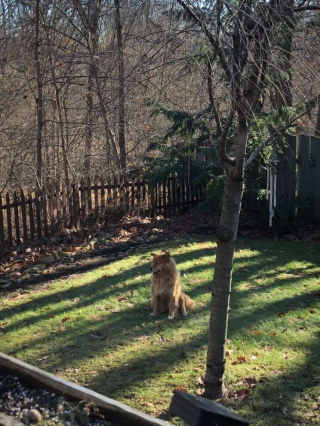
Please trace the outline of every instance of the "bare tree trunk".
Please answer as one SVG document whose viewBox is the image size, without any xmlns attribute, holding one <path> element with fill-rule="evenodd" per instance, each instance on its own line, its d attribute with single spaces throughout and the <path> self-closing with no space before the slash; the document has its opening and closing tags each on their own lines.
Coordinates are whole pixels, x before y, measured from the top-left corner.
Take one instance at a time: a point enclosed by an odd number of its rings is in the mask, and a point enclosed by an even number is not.
<svg viewBox="0 0 320 426">
<path fill-rule="evenodd" d="M 227 176 L 225 181 L 219 229 L 217 235 L 217 250 L 212 291 L 211 310 L 209 329 L 209 336 L 207 356 L 207 365 L 205 379 L 205 396 L 211 399 L 221 398 L 227 392 L 224 384 L 225 362 L 225 347 L 227 336 L 227 330 L 231 289 L 233 260 L 238 228 L 244 184 L 243 177 L 236 176 L 234 166 L 228 166 Z M 247 129 L 243 129 L 240 134 L 240 127 L 239 125 L 238 140 L 245 140 L 246 146 L 247 134 Z"/>
<path fill-rule="evenodd" d="M 88 83 L 87 102 L 87 114 L 85 148 L 85 157 L 84 162 L 85 174 L 86 178 L 91 176 L 91 160 L 92 148 L 93 126 L 93 79 L 92 64 L 90 64 L 89 69 Z"/>
<path fill-rule="evenodd" d="M 115 21 L 117 37 L 118 69 L 118 89 L 119 111 L 119 137 L 120 159 L 120 166 L 122 171 L 126 171 L 126 153 L 125 130 L 125 94 L 124 85 L 125 87 L 124 68 L 123 46 L 122 29 L 120 11 L 120 0 L 114 0 L 116 10 L 115 11 Z"/>
<path fill-rule="evenodd" d="M 41 70 L 39 54 L 40 36 L 40 0 L 36 0 L 35 9 L 35 34 L 34 53 L 35 67 L 37 86 L 36 99 L 37 121 L 37 139 L 36 143 L 37 151 L 36 161 L 37 165 L 37 183 L 38 187 L 42 187 L 42 141 L 43 119 L 43 100 L 42 85 Z"/>
</svg>

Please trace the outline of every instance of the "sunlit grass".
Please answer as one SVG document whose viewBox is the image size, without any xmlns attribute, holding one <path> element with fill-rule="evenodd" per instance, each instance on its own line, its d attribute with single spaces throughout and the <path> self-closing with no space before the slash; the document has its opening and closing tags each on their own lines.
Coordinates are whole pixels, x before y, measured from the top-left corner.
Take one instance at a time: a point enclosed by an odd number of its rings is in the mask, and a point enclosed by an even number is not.
<svg viewBox="0 0 320 426">
<path fill-rule="evenodd" d="M 216 245 L 207 238 L 180 239 L 139 252 L 113 263 L 84 274 L 78 274 L 46 284 L 36 290 L 15 292 L 10 299 L 0 298 L 1 350 L 33 364 L 152 414 L 170 418 L 167 411 L 174 387 L 186 388 L 190 393 L 199 393 L 201 378 L 204 374 L 208 331 L 210 292 Z M 308 425 L 317 423 L 319 384 L 319 338 L 320 248 L 316 245 L 299 242 L 248 241 L 238 243 L 235 259 L 233 294 L 231 300 L 226 381 L 231 394 L 243 392 L 248 386 L 245 379 L 252 378 L 258 381 L 242 401 L 231 398 L 224 403 L 250 419 L 253 425 Z M 186 320 L 179 315 L 173 322 L 168 322 L 164 314 L 152 320 L 149 316 L 149 272 L 150 252 L 159 250 L 164 247 L 170 250 L 179 266 L 183 288 L 197 303 L 195 310 Z M 177 425 L 180 420 L 172 419 Z"/>
</svg>

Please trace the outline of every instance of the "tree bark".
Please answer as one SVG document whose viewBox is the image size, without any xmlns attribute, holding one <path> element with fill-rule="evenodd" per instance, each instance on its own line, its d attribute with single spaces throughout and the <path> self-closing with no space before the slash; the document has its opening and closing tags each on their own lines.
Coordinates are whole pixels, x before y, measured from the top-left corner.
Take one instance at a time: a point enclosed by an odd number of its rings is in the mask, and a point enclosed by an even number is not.
<svg viewBox="0 0 320 426">
<path fill-rule="evenodd" d="M 115 22 L 117 37 L 117 45 L 118 67 L 118 90 L 119 112 L 119 137 L 120 159 L 120 163 L 121 171 L 126 172 L 126 152 L 125 129 L 125 80 L 124 73 L 125 69 L 124 67 L 123 46 L 122 27 L 121 23 L 120 8 L 120 0 L 114 0 L 115 8 Z"/>
<path fill-rule="evenodd" d="M 234 253 L 239 221 L 244 185 L 243 172 L 241 177 L 235 171 L 235 167 L 228 166 L 227 176 L 225 181 L 219 229 L 217 235 L 217 250 L 212 291 L 211 310 L 209 329 L 209 335 L 205 381 L 205 396 L 210 399 L 216 399 L 225 396 L 226 390 L 224 382 L 225 366 L 225 348 L 227 336 L 227 331 L 232 278 L 232 272 Z M 247 141 L 247 129 L 241 129 L 240 124 L 238 127 L 238 140 Z"/>
<path fill-rule="evenodd" d="M 92 148 L 93 126 L 93 79 L 92 64 L 90 64 L 89 69 L 88 83 L 87 100 L 87 113 L 86 128 L 85 151 L 84 167 L 85 171 L 85 176 L 90 178 L 91 174 L 91 160 Z"/>
<path fill-rule="evenodd" d="M 42 186 L 42 141 L 43 119 L 43 101 L 42 84 L 41 71 L 39 51 L 40 39 L 40 0 L 37 0 L 35 6 L 35 35 L 34 52 L 35 68 L 37 85 L 36 98 L 37 124 L 36 153 L 37 173 L 37 184 L 40 189 Z"/>
</svg>

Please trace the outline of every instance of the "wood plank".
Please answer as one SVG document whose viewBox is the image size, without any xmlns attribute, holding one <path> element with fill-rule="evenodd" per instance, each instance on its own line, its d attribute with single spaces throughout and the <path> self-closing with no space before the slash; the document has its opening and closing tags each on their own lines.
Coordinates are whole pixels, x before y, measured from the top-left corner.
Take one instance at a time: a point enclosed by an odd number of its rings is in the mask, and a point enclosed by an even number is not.
<svg viewBox="0 0 320 426">
<path fill-rule="evenodd" d="M 169 426 L 169 423 L 146 414 L 110 398 L 61 378 L 38 368 L 4 354 L 0 352 L 0 366 L 13 371 L 17 374 L 23 377 L 30 379 L 35 383 L 39 383 L 52 389 L 59 393 L 78 400 L 82 400 L 88 402 L 92 402 L 98 407 L 100 412 L 108 414 L 108 419 L 128 425 L 155 426 Z"/>
<path fill-rule="evenodd" d="M 180 208 L 181 210 L 181 191 L 180 180 L 178 176 L 176 179 L 176 185 L 177 197 L 176 195 L 177 201 L 177 213 L 179 214 L 181 213 Z"/>
<path fill-rule="evenodd" d="M 67 226 L 67 202 L 66 187 L 64 181 L 62 181 L 62 226 L 63 228 Z"/>
<path fill-rule="evenodd" d="M 183 178 L 180 179 L 181 195 L 181 207 L 180 212 L 184 214 L 186 212 L 185 201 L 186 203 L 185 184 L 185 179 Z"/>
<path fill-rule="evenodd" d="M 311 153 L 313 161 L 314 167 L 313 165 L 314 171 L 314 219 L 317 224 L 319 224 L 320 222 L 320 138 L 312 137 L 311 140 Z"/>
<path fill-rule="evenodd" d="M 91 188 L 91 181 L 90 177 L 88 177 L 87 182 L 87 190 L 88 206 L 88 215 L 90 216 L 92 213 L 92 205 Z"/>
<path fill-rule="evenodd" d="M 84 226 L 85 221 L 86 217 L 86 208 L 85 191 L 85 187 L 84 178 L 81 178 L 80 183 L 80 191 L 81 199 L 80 204 L 81 202 L 80 213 L 80 225 L 83 226 Z"/>
<path fill-rule="evenodd" d="M 141 175 L 138 175 L 136 185 L 137 183 L 136 192 L 136 214 L 139 215 L 141 214 L 142 210 L 141 195 L 142 183 L 142 179 Z"/>
<path fill-rule="evenodd" d="M 277 175 L 279 175 L 279 171 L 281 170 L 280 178 L 277 177 L 277 189 L 276 193 L 277 197 L 277 209 L 281 210 L 282 215 L 291 216 L 291 217 L 295 215 L 296 194 L 296 137 L 291 135 L 286 135 L 286 146 L 282 146 L 282 153 L 279 154 L 279 164 L 277 167 L 278 172 Z"/>
<path fill-rule="evenodd" d="M 105 184 L 104 179 L 105 178 L 101 177 L 101 224 L 104 225 L 106 221 L 106 211 L 105 194 Z"/>
<path fill-rule="evenodd" d="M 117 177 L 114 177 L 113 186 L 113 193 L 114 207 L 114 211 L 116 215 L 117 216 L 118 216 L 119 204 L 118 200 L 119 200 L 118 186 L 118 182 Z"/>
<path fill-rule="evenodd" d="M 168 215 L 169 217 L 172 213 L 172 202 L 171 185 L 171 180 L 172 180 L 170 176 L 167 181 L 168 189 L 168 205 L 167 212 L 168 210 Z"/>
<path fill-rule="evenodd" d="M 79 227 L 80 217 L 80 209 L 79 190 L 79 183 L 77 179 L 77 178 L 74 179 L 73 188 L 73 201 L 74 221 L 74 225 L 77 229 Z"/>
<path fill-rule="evenodd" d="M 38 240 L 41 240 L 42 236 L 42 232 L 41 215 L 41 206 L 40 202 L 41 192 L 40 190 L 37 190 L 35 194 L 35 198 L 36 214 L 37 235 Z"/>
<path fill-rule="evenodd" d="M 172 215 L 176 215 L 176 192 L 177 194 L 176 187 L 176 178 L 174 177 L 172 177 L 172 211 L 171 209 Z"/>
<path fill-rule="evenodd" d="M 25 191 L 21 190 L 21 205 L 22 221 L 23 237 L 23 241 L 25 244 L 28 240 L 27 218 L 26 207 L 26 202 L 24 192 Z M 0 219 L 0 240 L 1 238 L 1 217 Z M 1 203 L 0 205 L 0 216 L 2 212 L 1 207 Z M 1 194 L 0 196 L 0 203 L 1 201 Z"/>
<path fill-rule="evenodd" d="M 146 189 L 147 182 L 146 182 L 144 177 L 143 176 L 142 189 L 142 213 L 143 217 L 146 217 L 147 201 L 147 187 Z"/>
<path fill-rule="evenodd" d="M 186 181 L 186 210 L 189 210 L 190 206 L 190 186 L 188 181 Z"/>
<path fill-rule="evenodd" d="M 121 213 L 120 213 L 122 216 L 125 211 L 125 193 L 124 182 L 124 178 L 122 174 L 120 177 L 120 198 L 119 209 Z"/>
<path fill-rule="evenodd" d="M 2 200 L 2 196 L 0 193 L 0 248 L 3 250 L 5 243 L 5 237 L 4 226 L 3 213 Z"/>
<path fill-rule="evenodd" d="M 8 242 L 10 247 L 11 247 L 13 243 L 12 226 L 11 212 L 10 205 L 10 196 L 8 192 L 6 195 L 6 206 L 5 204 L 6 212 L 7 224 Z"/>
<path fill-rule="evenodd" d="M 19 210 L 18 207 L 19 205 L 18 198 L 15 190 L 14 193 L 14 214 L 15 226 L 15 230 L 16 242 L 19 247 L 21 245 L 20 230 Z"/>
<path fill-rule="evenodd" d="M 165 218 L 167 215 L 167 190 L 166 185 L 167 187 L 167 181 L 165 180 L 163 180 L 162 185 L 163 190 L 162 194 L 162 198 L 163 214 Z"/>
<path fill-rule="evenodd" d="M 69 220 L 69 224 L 70 228 L 72 228 L 74 224 L 74 217 L 73 202 L 72 185 L 70 179 L 67 184 L 67 190 L 68 206 Z"/>
<path fill-rule="evenodd" d="M 99 222 L 99 199 L 98 184 L 98 180 L 96 177 L 94 180 L 94 190 L 95 208 L 95 223 L 98 224 Z"/>
<path fill-rule="evenodd" d="M 48 200 L 49 208 L 50 226 L 50 234 L 53 235 L 55 231 L 55 217 L 54 198 L 54 193 L 52 185 L 49 185 L 48 188 Z"/>
<path fill-rule="evenodd" d="M 111 179 L 108 179 L 107 188 L 107 204 L 108 214 L 110 215 L 112 207 L 112 196 Z"/>
<path fill-rule="evenodd" d="M 152 204 L 151 198 L 152 200 L 152 194 L 150 182 L 148 182 L 147 197 L 147 201 L 148 209 L 147 207 L 148 213 L 148 217 L 151 218 L 152 216 L 152 207 L 151 202 Z"/>
<path fill-rule="evenodd" d="M 56 198 L 56 230 L 59 232 L 62 228 L 62 218 L 61 199 L 61 193 L 60 182 L 58 181 L 57 180 L 55 188 Z"/>
<path fill-rule="evenodd" d="M 313 220 L 313 195 L 310 191 L 310 172 L 309 149 L 309 137 L 303 135 L 299 135 L 297 141 L 297 185 L 298 207 L 298 214 L 302 219 L 307 220 Z"/>
<path fill-rule="evenodd" d="M 30 189 L 28 189 L 28 194 L 29 210 L 29 214 L 30 232 L 30 236 L 31 240 L 34 240 L 35 236 L 35 226 L 33 208 L 33 202 L 32 193 Z"/>
<path fill-rule="evenodd" d="M 136 199 L 135 195 L 136 189 L 136 181 L 137 181 L 136 177 L 133 177 L 131 183 L 131 187 L 130 204 L 130 211 L 132 216 L 136 215 L 135 214 L 135 203 Z"/>
<path fill-rule="evenodd" d="M 42 201 L 43 213 L 44 231 L 45 236 L 48 237 L 49 235 L 48 224 L 47 205 L 47 196 L 45 187 L 43 185 L 42 194 Z"/>
<path fill-rule="evenodd" d="M 188 424 L 194 426 L 203 426 L 207 425 L 214 426 L 242 426 L 249 425 L 249 421 L 238 415 L 222 405 L 208 399 L 194 395 L 189 394 L 185 392 L 174 390 L 174 395 L 172 399 L 169 411 L 177 415 Z"/>
</svg>

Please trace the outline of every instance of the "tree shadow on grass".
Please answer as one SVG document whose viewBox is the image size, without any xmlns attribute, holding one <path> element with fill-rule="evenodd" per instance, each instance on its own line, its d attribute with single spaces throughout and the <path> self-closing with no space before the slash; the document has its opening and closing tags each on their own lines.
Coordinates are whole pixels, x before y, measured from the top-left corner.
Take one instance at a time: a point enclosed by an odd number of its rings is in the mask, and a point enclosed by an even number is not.
<svg viewBox="0 0 320 426">
<path fill-rule="evenodd" d="M 103 356 L 102 368 L 109 368 L 105 372 L 98 371 L 97 377 L 91 379 L 89 385 L 93 389 L 112 397 L 121 398 L 130 398 L 130 394 L 138 386 L 148 387 L 149 381 L 185 362 L 207 343 L 207 331 L 191 335 L 187 341 L 174 343 L 164 340 L 159 350 L 152 347 L 151 338 L 170 329 L 176 332 L 192 325 L 191 320 L 202 315 L 207 316 L 209 308 L 198 307 L 190 317 L 185 320 L 180 317 L 172 323 L 161 317 L 155 321 L 148 318 L 148 314 L 142 303 L 132 308 L 126 308 L 99 321 L 87 319 L 66 326 L 66 330 L 56 334 L 33 339 L 28 345 L 28 349 L 37 349 L 51 342 L 56 343 L 45 355 L 49 356 L 49 363 L 42 366 L 53 371 L 57 368 L 63 369 L 80 366 L 82 360 Z M 297 395 L 315 383 L 310 375 L 314 373 L 315 356 L 320 353 L 319 340 L 306 345 L 303 341 L 301 345 L 309 354 L 299 367 L 292 371 L 289 376 L 281 375 L 258 385 L 252 394 L 253 402 L 250 397 L 244 406 L 252 404 L 259 400 L 266 401 L 270 400 L 269 412 L 265 409 L 260 407 L 266 425 L 273 424 L 276 414 L 270 411 L 276 406 L 275 396 L 285 384 L 291 392 L 286 392 L 286 404 L 291 408 L 290 396 Z M 285 297 L 279 301 L 270 301 L 267 306 L 237 314 L 243 299 L 257 290 L 261 293 L 286 285 L 298 285 L 304 278 L 292 277 L 257 289 L 253 288 L 235 293 L 232 299 L 232 308 L 236 315 L 230 317 L 229 335 L 231 339 L 249 324 L 253 327 L 261 321 L 266 321 L 276 316 L 278 312 L 295 307 L 300 303 L 307 305 L 314 302 L 313 296 L 309 294 L 296 295 L 292 297 Z M 90 295 L 82 302 L 70 308 L 72 310 L 91 305 L 109 295 L 115 295 L 115 291 L 109 288 L 101 291 L 101 286 L 106 283 L 101 279 L 77 289 L 69 289 L 68 299 L 74 297 L 78 292 L 85 294 L 90 291 Z M 150 336 L 150 345 L 147 344 L 125 364 L 119 360 L 119 364 L 110 368 L 107 366 L 108 351 L 115 351 L 119 348 L 132 345 L 140 335 Z M 275 268 L 280 265 L 277 259 L 267 262 L 258 254 L 255 260 L 251 277 L 260 268 Z M 212 249 L 202 249 L 174 256 L 179 261 L 194 260 L 195 256 L 201 257 Z M 210 291 L 206 282 L 193 288 L 189 286 L 188 294 L 193 298 L 197 298 L 204 293 Z M 113 279 L 122 282 L 132 277 L 132 269 L 116 275 Z M 149 280 L 143 279 L 122 290 L 126 292 L 140 286 L 149 286 Z M 165 391 L 169 402 L 172 389 L 179 385 L 173 375 L 172 381 Z M 198 265 L 187 270 L 187 274 L 199 272 L 208 269 L 209 265 Z M 138 275 L 145 272 L 146 265 L 134 267 L 134 272 Z M 47 312 L 36 318 L 39 321 L 50 314 Z M 51 303 L 46 297 L 42 299 L 42 304 Z M 263 342 L 263 337 L 255 336 L 256 341 Z M 33 305 L 27 302 L 28 309 L 33 309 Z M 242 259 L 237 258 L 235 263 L 241 263 Z M 299 260 L 306 260 L 300 253 Z M 55 315 L 62 312 L 54 309 Z M 308 376 L 300 380 L 304 373 Z M 16 322 L 13 327 L 19 327 Z M 96 337 L 91 336 L 96 331 Z M 17 354 L 22 348 L 16 350 Z"/>
</svg>

